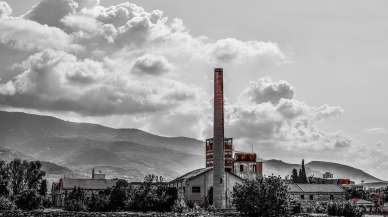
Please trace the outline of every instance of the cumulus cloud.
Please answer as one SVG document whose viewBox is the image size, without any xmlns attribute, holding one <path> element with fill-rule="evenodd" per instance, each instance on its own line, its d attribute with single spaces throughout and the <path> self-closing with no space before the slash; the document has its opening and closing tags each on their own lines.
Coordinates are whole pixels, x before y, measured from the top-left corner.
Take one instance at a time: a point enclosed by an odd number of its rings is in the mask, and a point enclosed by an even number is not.
<svg viewBox="0 0 388 217">
<path fill-rule="evenodd" d="M 270 78 L 266 77 L 267 78 L 262 78 L 257 81 L 250 82 L 249 87 L 245 89 L 241 97 L 240 98 L 249 100 L 254 103 L 258 104 L 266 102 L 271 102 L 272 104 L 276 104 L 282 99 L 292 99 L 294 96 L 294 90 L 292 86 L 287 82 L 282 80 L 275 82 Z"/>
<path fill-rule="evenodd" d="M 249 59 L 273 62 L 283 61 L 284 55 L 275 43 L 256 41 L 242 41 L 231 38 L 215 40 L 202 36 L 194 37 L 179 19 L 169 20 L 160 10 L 146 11 L 142 7 L 128 2 L 108 7 L 102 6 L 98 0 L 42 0 L 21 17 L 11 17 L 0 20 L 0 43 L 12 49 L 23 51 L 29 56 L 22 62 L 15 62 L 11 69 L 13 77 L 0 81 L 0 103 L 5 106 L 53 111 L 67 111 L 95 116 L 102 115 L 148 113 L 178 109 L 185 103 L 203 101 L 207 97 L 197 98 L 203 90 L 180 80 L 187 61 L 192 60 L 204 65 L 215 62 L 239 63 Z M 148 76 L 158 76 L 156 81 Z"/>
<path fill-rule="evenodd" d="M 59 111 L 72 111 L 88 115 L 131 114 L 159 111 L 174 107 L 185 100 L 195 98 L 195 92 L 187 86 L 177 82 L 166 80 L 162 80 L 157 83 L 149 80 L 140 82 L 140 81 L 135 82 L 123 75 L 116 74 L 117 77 L 111 75 L 109 64 L 94 61 L 89 59 L 79 60 L 75 56 L 61 51 L 45 50 L 32 56 L 18 67 L 19 72 L 18 76 L 4 84 L 0 85 L 0 103 L 9 106 Z"/>
<path fill-rule="evenodd" d="M 12 14 L 12 9 L 8 4 L 8 3 L 4 1 L 0 1 L 0 19 L 5 18 Z"/>
<path fill-rule="evenodd" d="M 243 143 L 268 143 L 280 149 L 289 151 L 304 150 L 326 150 L 341 149 L 349 147 L 351 143 L 350 139 L 338 133 L 333 133 L 321 131 L 317 126 L 317 122 L 341 115 L 344 110 L 340 107 L 324 105 L 316 107 L 308 105 L 294 98 L 294 87 L 286 81 L 274 81 L 270 78 L 266 77 L 250 83 L 248 87 L 243 90 L 236 103 L 228 105 L 226 121 L 228 133 L 232 135 L 239 135 L 238 139 Z"/>
<path fill-rule="evenodd" d="M 45 24 L 49 26 L 57 27 L 61 28 L 63 25 L 60 20 L 67 15 L 76 12 L 78 5 L 75 1 L 71 0 L 42 0 L 23 16 L 26 19 L 32 20 L 37 22 L 41 24 Z"/>
<path fill-rule="evenodd" d="M 245 58 L 249 58 L 253 57 L 260 58 L 273 59 L 275 62 L 284 60 L 285 56 L 275 43 L 268 42 L 248 41 L 243 42 L 232 38 L 225 39 L 217 40 L 214 44 L 208 44 L 208 51 L 213 60 L 217 63 L 223 63 L 233 61 L 240 61 Z"/>
<path fill-rule="evenodd" d="M 136 59 L 134 65 L 132 69 L 132 73 L 138 74 L 141 75 L 161 75 L 168 72 L 172 69 L 172 66 L 165 57 L 147 54 L 140 57 Z"/>
<path fill-rule="evenodd" d="M 73 46 L 71 43 L 72 37 L 68 35 L 60 29 L 41 25 L 33 21 L 17 18 L 12 18 L 8 19 L 0 19 L 0 43 L 4 44 L 12 48 L 24 51 L 35 51 L 45 49 L 54 49 L 65 50 L 74 49 L 78 46 Z"/>
</svg>

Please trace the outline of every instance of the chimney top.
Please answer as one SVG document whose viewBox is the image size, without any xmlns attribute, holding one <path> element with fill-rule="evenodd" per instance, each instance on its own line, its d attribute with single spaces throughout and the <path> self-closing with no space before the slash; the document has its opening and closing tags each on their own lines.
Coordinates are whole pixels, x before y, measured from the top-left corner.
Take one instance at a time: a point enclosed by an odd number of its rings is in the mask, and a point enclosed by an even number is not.
<svg viewBox="0 0 388 217">
<path fill-rule="evenodd" d="M 215 70 L 213 71 L 218 72 L 223 72 L 223 68 L 215 68 Z"/>
</svg>

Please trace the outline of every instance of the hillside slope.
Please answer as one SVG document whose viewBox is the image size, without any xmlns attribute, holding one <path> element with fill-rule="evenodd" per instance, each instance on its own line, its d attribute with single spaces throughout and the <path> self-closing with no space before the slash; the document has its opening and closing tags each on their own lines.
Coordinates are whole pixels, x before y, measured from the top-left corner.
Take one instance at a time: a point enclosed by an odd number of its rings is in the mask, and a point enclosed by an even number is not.
<svg viewBox="0 0 388 217">
<path fill-rule="evenodd" d="M 381 180 L 359 169 L 345 165 L 330 162 L 318 161 L 312 161 L 306 164 L 306 171 L 308 176 L 322 177 L 322 174 L 326 172 L 330 172 L 334 174 L 334 178 L 348 178 L 358 183 L 362 181 L 369 182 L 377 182 L 381 181 Z M 295 168 L 299 169 L 302 166 L 298 164 L 291 164 L 278 160 L 268 160 L 264 162 L 264 172 L 267 176 L 272 174 L 277 175 L 284 177 L 291 174 L 292 169 Z"/>
</svg>

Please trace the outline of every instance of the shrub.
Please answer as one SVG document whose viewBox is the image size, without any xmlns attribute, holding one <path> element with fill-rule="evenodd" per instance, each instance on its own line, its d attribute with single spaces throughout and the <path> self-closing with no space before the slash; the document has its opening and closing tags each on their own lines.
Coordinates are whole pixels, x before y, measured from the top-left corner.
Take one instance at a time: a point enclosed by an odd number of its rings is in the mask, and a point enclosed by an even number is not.
<svg viewBox="0 0 388 217">
<path fill-rule="evenodd" d="M 80 201 L 75 199 L 67 199 L 69 200 L 65 200 L 65 204 L 64 209 L 68 211 L 81 211 L 85 210 L 84 204 Z"/>
<path fill-rule="evenodd" d="M 98 195 L 92 194 L 91 198 L 88 200 L 87 205 L 87 210 L 93 212 L 104 212 L 109 211 L 111 210 L 109 200 L 109 194 L 107 194 L 104 192 L 100 192 Z"/>
<path fill-rule="evenodd" d="M 5 197 L 0 197 L 0 210 L 13 210 L 15 208 L 15 204 L 7 198 Z"/>
<path fill-rule="evenodd" d="M 23 210 L 32 210 L 37 209 L 40 207 L 41 203 L 41 198 L 37 193 L 35 190 L 23 190 L 20 195 L 18 195 L 16 199 L 16 203 L 17 207 Z"/>
<path fill-rule="evenodd" d="M 72 211 L 81 211 L 85 210 L 85 206 L 84 201 L 85 198 L 82 189 L 74 187 L 74 188 L 65 199 L 65 207 L 64 205 L 65 210 Z"/>
<path fill-rule="evenodd" d="M 327 214 L 331 216 L 335 216 L 354 217 L 362 217 L 363 215 L 362 210 L 351 204 L 347 202 L 348 203 L 332 203 L 328 205 Z"/>
<path fill-rule="evenodd" d="M 287 210 L 288 206 L 288 187 L 285 183 L 280 177 L 271 176 L 266 178 L 259 178 L 255 180 L 245 180 L 242 184 L 238 184 L 234 187 L 233 192 L 233 202 L 235 205 L 237 210 L 245 216 L 254 217 L 281 217 L 289 215 Z"/>
</svg>

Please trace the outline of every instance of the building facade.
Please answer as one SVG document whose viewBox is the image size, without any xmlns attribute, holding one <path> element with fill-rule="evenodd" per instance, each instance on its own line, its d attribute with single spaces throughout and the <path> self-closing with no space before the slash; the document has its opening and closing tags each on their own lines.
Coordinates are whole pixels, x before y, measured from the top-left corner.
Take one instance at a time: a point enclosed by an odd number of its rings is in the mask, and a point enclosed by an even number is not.
<svg viewBox="0 0 388 217">
<path fill-rule="evenodd" d="M 302 208 L 308 206 L 317 202 L 344 201 L 346 200 L 346 193 L 345 189 L 338 185 L 334 184 L 289 184 L 289 195 L 291 200 L 297 203 L 301 204 Z"/>
<path fill-rule="evenodd" d="M 239 153 L 235 153 L 234 157 L 233 172 L 236 175 L 244 179 L 254 180 L 257 177 L 262 177 L 263 166 L 262 162 L 257 160 L 257 156 L 256 153 L 249 153 L 237 152 Z"/>
<path fill-rule="evenodd" d="M 178 195 L 178 200 L 183 200 L 187 203 L 198 204 L 196 205 L 203 206 L 207 203 L 212 205 L 212 200 L 211 196 L 213 188 L 213 168 L 209 167 L 195 170 L 185 174 L 177 178 L 169 183 L 169 187 L 173 187 L 177 189 Z M 222 190 L 225 197 L 225 208 L 232 208 L 232 195 L 233 187 L 237 184 L 241 184 L 244 180 L 230 172 L 226 171 L 225 173 L 224 186 L 225 186 Z"/>
</svg>

